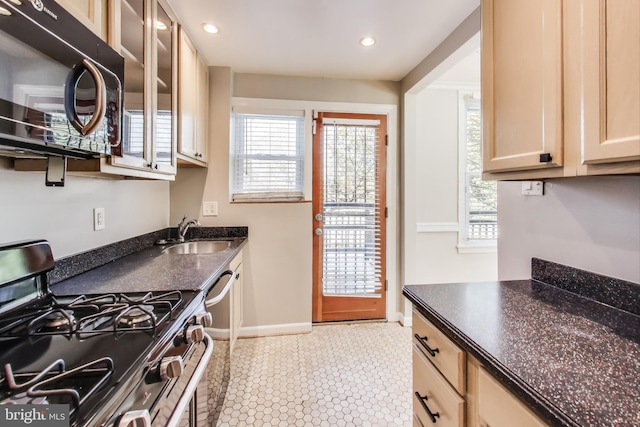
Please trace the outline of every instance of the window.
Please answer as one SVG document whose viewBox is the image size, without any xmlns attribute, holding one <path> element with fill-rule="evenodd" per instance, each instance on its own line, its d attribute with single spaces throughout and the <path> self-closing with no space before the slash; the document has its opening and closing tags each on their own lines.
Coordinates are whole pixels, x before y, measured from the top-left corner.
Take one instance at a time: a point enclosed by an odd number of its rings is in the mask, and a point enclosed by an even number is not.
<svg viewBox="0 0 640 427">
<path fill-rule="evenodd" d="M 481 143 L 481 117 L 480 100 L 471 93 L 461 95 L 462 111 L 461 153 L 462 157 L 461 168 L 464 175 L 460 177 L 464 184 L 464 204 L 464 218 L 463 222 L 464 226 L 460 241 L 463 244 L 493 246 L 497 237 L 497 193 L 495 181 L 483 181 L 481 176 L 482 168 Z"/>
<path fill-rule="evenodd" d="M 273 114 L 255 114 L 234 111 L 232 124 L 233 130 L 231 153 L 232 172 L 231 189 L 233 201 L 295 201 L 303 199 L 304 166 L 304 111 L 294 112 L 289 111 Z"/>
</svg>

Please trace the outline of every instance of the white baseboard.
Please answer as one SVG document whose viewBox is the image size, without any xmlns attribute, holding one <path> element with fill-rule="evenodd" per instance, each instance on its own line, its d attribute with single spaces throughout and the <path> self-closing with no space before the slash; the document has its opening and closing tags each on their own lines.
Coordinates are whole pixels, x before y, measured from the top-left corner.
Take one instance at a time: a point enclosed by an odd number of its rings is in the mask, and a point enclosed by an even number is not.
<svg viewBox="0 0 640 427">
<path fill-rule="evenodd" d="M 223 329 L 207 327 L 206 329 L 205 327 L 205 332 L 212 338 L 218 340 L 229 340 L 230 338 L 230 330 L 228 329 Z"/>
<path fill-rule="evenodd" d="M 246 327 L 241 327 L 239 333 L 239 338 L 248 338 L 281 335 L 300 334 L 312 332 L 312 323 L 307 323 L 284 324 L 276 325 L 270 325 Z M 223 340 L 230 340 L 230 329 L 205 328 L 206 333 L 214 339 Z"/>
<path fill-rule="evenodd" d="M 396 319 L 402 326 L 407 327 L 411 327 L 412 325 L 412 316 L 405 316 L 402 312 L 398 312 L 396 313 L 397 319 Z"/>
<path fill-rule="evenodd" d="M 299 323 L 287 324 L 241 327 L 239 333 L 239 337 L 245 338 L 275 335 L 285 335 L 294 334 L 311 333 L 312 329 L 312 322 L 306 323 Z"/>
</svg>

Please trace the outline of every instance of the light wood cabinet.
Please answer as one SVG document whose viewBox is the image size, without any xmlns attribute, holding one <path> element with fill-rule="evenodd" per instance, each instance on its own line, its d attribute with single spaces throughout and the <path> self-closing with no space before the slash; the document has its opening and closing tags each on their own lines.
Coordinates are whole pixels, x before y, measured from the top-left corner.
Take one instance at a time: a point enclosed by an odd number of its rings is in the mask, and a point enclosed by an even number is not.
<svg viewBox="0 0 640 427">
<path fill-rule="evenodd" d="M 185 30 L 181 26 L 179 41 L 179 80 L 180 84 L 179 91 L 179 124 L 178 157 L 181 165 L 185 162 L 192 165 L 206 166 L 207 159 L 208 129 L 208 121 L 209 79 L 208 66 L 189 38 Z"/>
<path fill-rule="evenodd" d="M 483 172 L 493 172 L 556 167 L 563 165 L 562 104 L 562 57 L 561 2 L 557 0 L 483 0 L 482 5 L 482 95 L 483 138 Z"/>
<path fill-rule="evenodd" d="M 583 108 L 583 118 L 576 127 L 581 132 L 582 142 L 582 164 L 595 165 L 605 163 L 616 163 L 640 160 L 640 3 L 636 0 L 590 0 L 577 2 L 567 2 L 568 28 L 572 37 L 568 42 L 570 48 L 579 43 L 578 69 L 573 72 L 572 81 L 567 84 L 578 83 L 578 92 L 584 104 L 574 106 Z M 582 29 L 579 38 L 576 33 Z M 579 8 L 573 3 L 580 3 Z"/>
<path fill-rule="evenodd" d="M 117 173 L 127 175 L 165 179 L 174 179 L 176 170 L 177 110 L 177 20 L 168 6 L 164 1 L 148 0 L 116 0 L 111 4 L 110 23 L 112 29 L 109 43 L 125 57 L 124 106 L 124 129 L 122 135 L 123 157 L 110 157 L 110 165 L 121 169 L 104 169 L 105 172 Z M 137 172 L 125 172 L 126 169 Z M 150 25 L 144 23 L 156 23 Z"/>
<path fill-rule="evenodd" d="M 635 0 L 608 1 L 604 0 L 575 0 L 571 1 L 543 0 L 532 2 L 525 0 L 482 0 L 483 173 L 486 179 L 533 179 L 569 176 L 630 173 L 640 173 L 640 40 L 640 3 Z"/>
<path fill-rule="evenodd" d="M 106 41 L 107 41 L 107 0 L 55 0 L 76 18 L 92 31 Z"/>
<path fill-rule="evenodd" d="M 505 426 L 542 427 L 547 425 L 488 373 L 477 360 L 460 348 L 414 308 L 412 316 L 413 347 L 413 426 L 423 427 L 433 425 L 464 427 L 500 427 Z"/>
<path fill-rule="evenodd" d="M 478 406 L 477 404 L 479 426 L 502 427 L 509 427 L 513 426 L 526 427 L 543 427 L 546 425 L 526 407 L 512 395 L 481 367 L 478 369 Z"/>
</svg>

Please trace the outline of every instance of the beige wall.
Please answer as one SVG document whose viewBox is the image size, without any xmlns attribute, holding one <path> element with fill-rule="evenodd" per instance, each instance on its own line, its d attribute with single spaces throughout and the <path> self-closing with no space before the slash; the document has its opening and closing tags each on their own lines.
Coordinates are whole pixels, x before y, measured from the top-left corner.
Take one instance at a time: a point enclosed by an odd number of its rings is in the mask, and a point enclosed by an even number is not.
<svg viewBox="0 0 640 427">
<path fill-rule="evenodd" d="M 12 171 L 10 160 L 0 158 L 0 243 L 37 238 L 47 239 L 51 243 L 54 257 L 58 258 L 84 251 L 107 244 L 164 228 L 168 226 L 169 186 L 168 182 L 119 180 L 67 176 L 65 187 L 45 187 L 43 173 Z M 96 206 L 105 208 L 106 228 L 100 231 L 93 231 L 93 210 Z"/>
<path fill-rule="evenodd" d="M 535 257 L 634 282 L 640 284 L 640 176 L 610 176 L 598 177 L 567 178 L 547 181 L 545 185 L 545 195 L 541 197 L 531 197 L 521 196 L 521 182 L 499 182 L 499 199 L 498 220 L 500 229 L 499 242 L 499 279 L 504 280 L 529 278 L 531 258 Z"/>
<path fill-rule="evenodd" d="M 266 334 L 287 331 L 303 330 L 311 324 L 312 290 L 312 264 L 311 203 L 229 204 L 229 150 L 230 114 L 232 97 L 290 100 L 366 103 L 398 103 L 398 83 L 377 82 L 239 74 L 234 74 L 228 67 L 210 67 L 210 140 L 208 169 L 181 169 L 175 182 L 171 184 L 171 224 L 176 223 L 184 213 L 198 218 L 204 226 L 229 226 L 236 225 L 249 227 L 249 240 L 244 252 L 244 323 L 243 334 Z M 219 217 L 201 217 L 201 202 L 211 200 L 219 203 Z"/>
<path fill-rule="evenodd" d="M 236 97 L 314 101 L 399 105 L 400 82 L 369 80 L 333 79 L 318 77 L 297 77 L 256 74 L 241 74 L 234 74 L 233 96 Z"/>
<path fill-rule="evenodd" d="M 497 253 L 459 253 L 457 248 L 458 242 L 458 231 L 438 231 L 438 226 L 445 224 L 461 229 L 458 209 L 459 201 L 458 162 L 459 101 L 458 89 L 427 89 L 412 97 L 405 113 L 412 123 L 411 130 L 405 137 L 404 191 L 405 203 L 405 239 L 404 252 L 405 284 L 421 284 L 495 280 L 497 276 Z"/>
</svg>

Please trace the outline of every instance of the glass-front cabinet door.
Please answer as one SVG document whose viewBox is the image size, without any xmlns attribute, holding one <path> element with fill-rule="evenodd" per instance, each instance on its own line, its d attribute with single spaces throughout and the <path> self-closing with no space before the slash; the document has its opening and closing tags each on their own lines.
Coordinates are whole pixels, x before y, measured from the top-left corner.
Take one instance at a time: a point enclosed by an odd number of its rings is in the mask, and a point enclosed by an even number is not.
<svg viewBox="0 0 640 427">
<path fill-rule="evenodd" d="M 156 45 L 157 59 L 155 63 L 156 79 L 156 105 L 154 119 L 154 136 L 155 148 L 153 156 L 154 167 L 159 171 L 169 173 L 175 173 L 176 169 L 177 116 L 177 74 L 176 69 L 178 64 L 177 45 L 178 28 L 176 19 L 170 13 L 168 7 L 162 2 L 158 2 L 157 6 L 156 31 L 155 43 Z"/>
<path fill-rule="evenodd" d="M 110 3 L 110 44 L 125 57 L 124 106 L 124 123 L 122 137 L 123 157 L 111 157 L 111 165 L 145 171 L 145 176 L 151 174 L 174 175 L 176 171 L 175 147 L 176 141 L 176 82 L 177 76 L 176 67 L 177 26 L 176 19 L 165 4 L 160 5 L 156 0 L 117 0 Z"/>
</svg>

